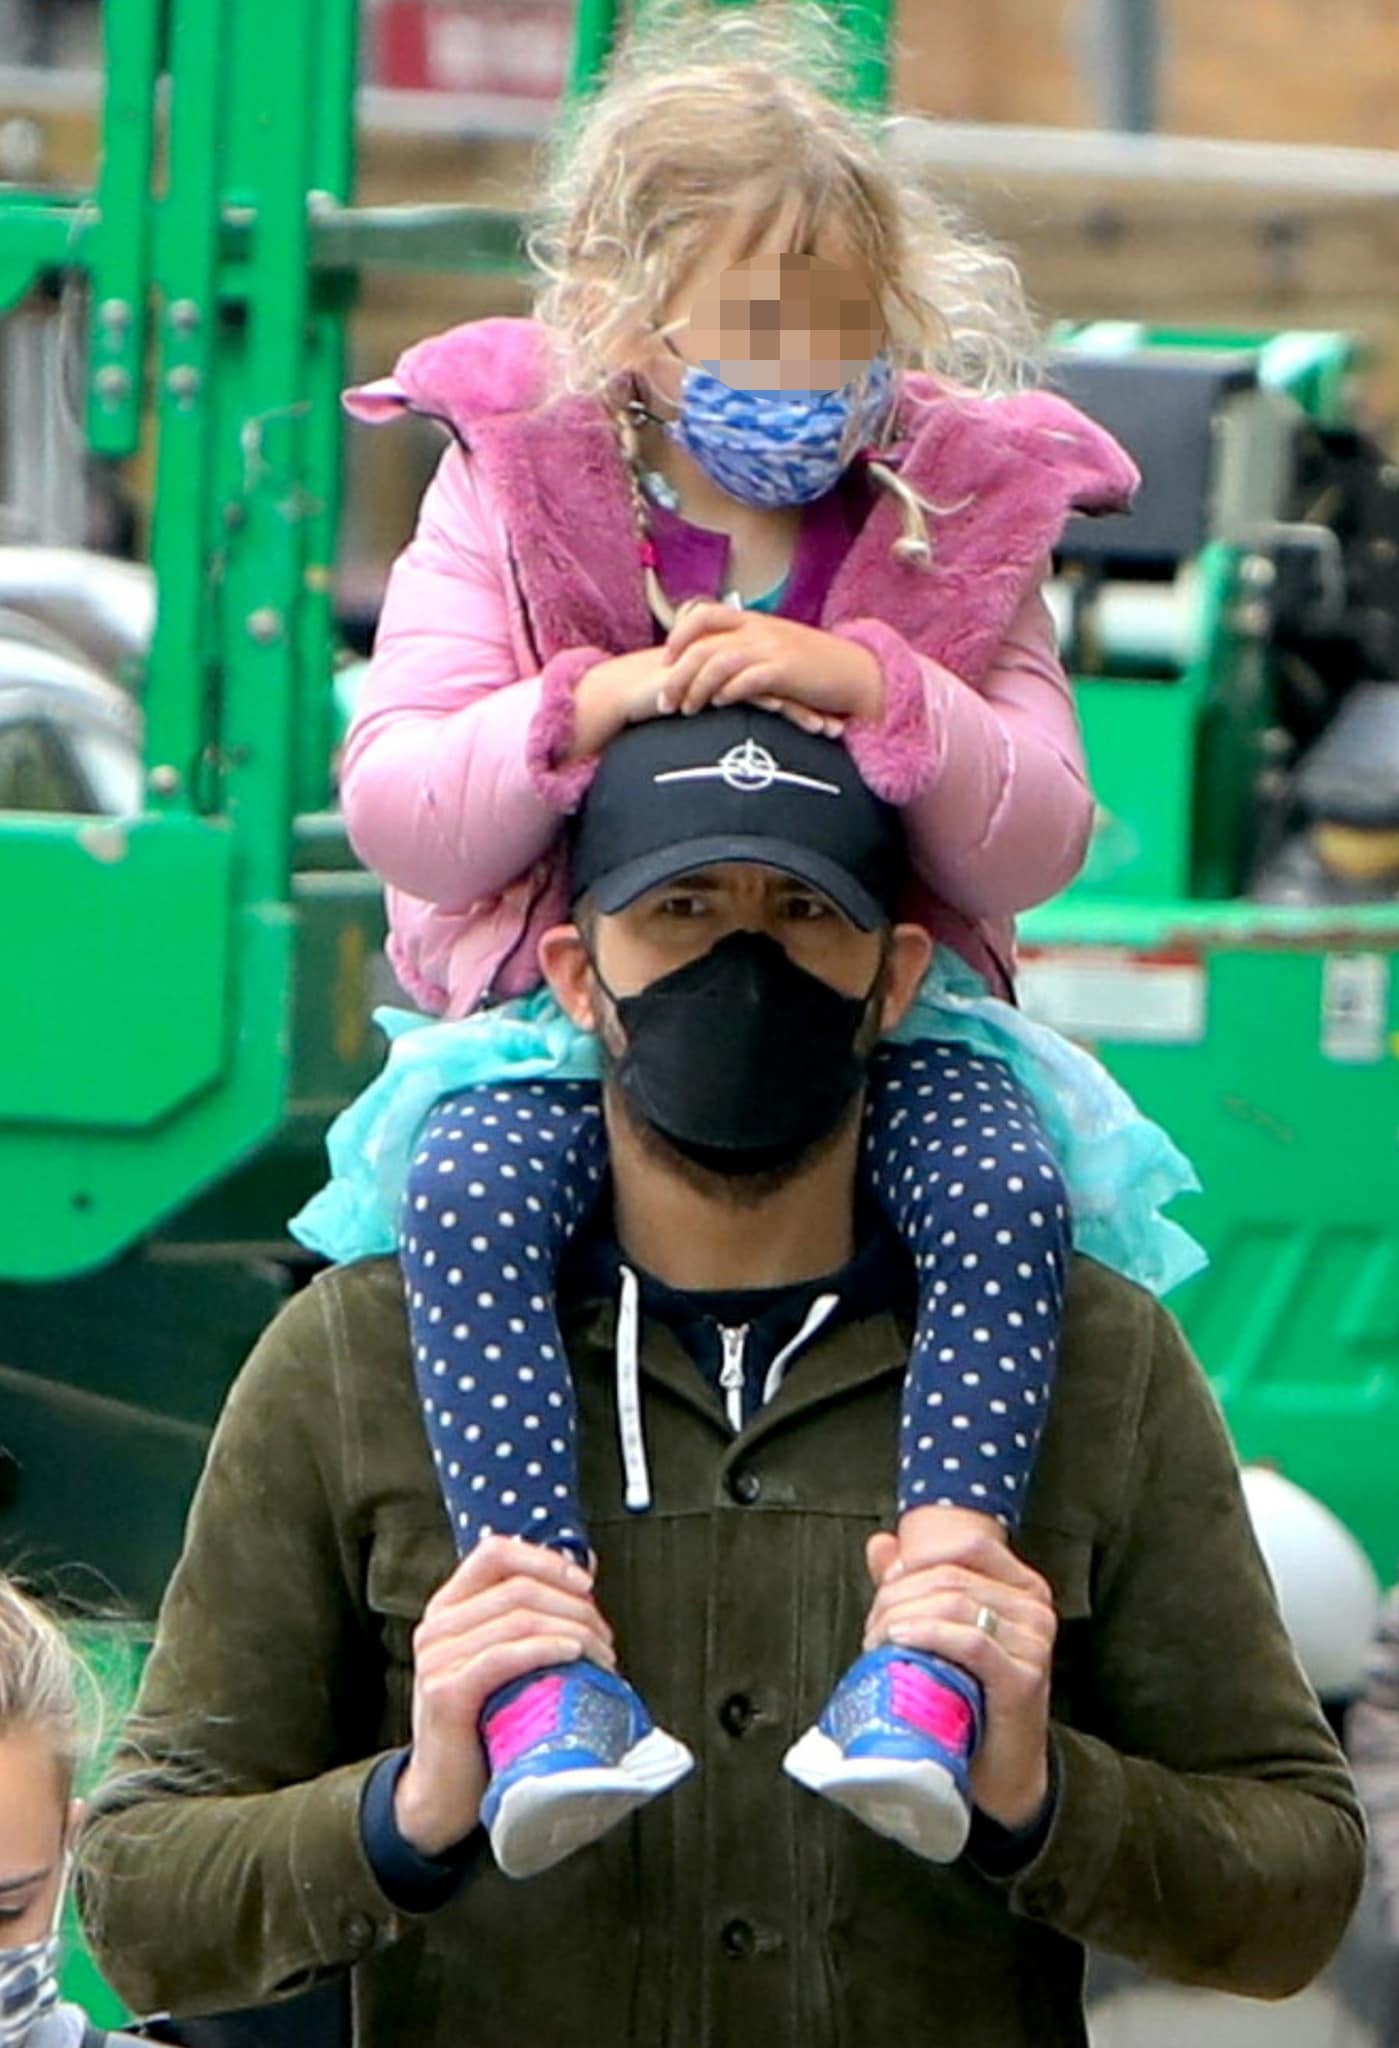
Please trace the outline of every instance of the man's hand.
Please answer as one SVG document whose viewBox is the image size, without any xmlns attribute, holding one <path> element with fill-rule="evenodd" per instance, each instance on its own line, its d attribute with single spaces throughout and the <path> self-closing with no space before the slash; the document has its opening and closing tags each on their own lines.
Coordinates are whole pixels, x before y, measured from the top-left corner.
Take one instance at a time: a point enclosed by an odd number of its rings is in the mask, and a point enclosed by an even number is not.
<svg viewBox="0 0 1399 2048">
<path fill-rule="evenodd" d="M 669 673 L 665 648 L 651 647 L 599 662 L 583 675 L 574 691 L 574 732 L 567 758 L 572 761 L 599 754 L 627 725 L 645 721 L 672 708 L 661 701 L 662 688 Z"/>
<path fill-rule="evenodd" d="M 996 1537 L 955 1535 L 941 1545 L 930 1541 L 916 1563 L 900 1563 L 898 1538 L 878 1533 L 867 1544 L 867 1565 L 877 1589 L 866 1625 L 865 1649 L 890 1642 L 934 1653 L 972 1673 L 983 1684 L 986 1702 L 985 1732 L 969 1776 L 975 1805 L 990 1819 L 1011 1830 L 1029 1827 L 1039 1815 L 1048 1792 L 1048 1711 L 1051 1659 L 1058 1621 L 1047 1584 Z M 994 1637 L 974 1625 L 977 1613 L 984 1606 L 999 1618 Z"/>
<path fill-rule="evenodd" d="M 721 603 L 696 601 L 683 606 L 665 644 L 670 666 L 663 677 L 661 708 L 690 715 L 712 703 L 720 707 L 746 701 L 787 715 L 804 729 L 835 738 L 849 719 L 877 720 L 883 712 L 883 684 L 879 666 L 868 650 L 822 630 L 773 615 L 739 610 Z"/>
<path fill-rule="evenodd" d="M 476 1733 L 482 1707 L 493 1691 L 537 1669 L 582 1658 L 615 1670 L 612 1632 L 593 1602 L 590 1575 L 558 1553 L 517 1539 L 493 1536 L 483 1539 L 432 1598 L 414 1635 L 413 1746 L 395 1792 L 394 1820 L 405 1839 L 424 1856 L 439 1855 L 466 1838 L 477 1824 L 488 1768 Z"/>
</svg>

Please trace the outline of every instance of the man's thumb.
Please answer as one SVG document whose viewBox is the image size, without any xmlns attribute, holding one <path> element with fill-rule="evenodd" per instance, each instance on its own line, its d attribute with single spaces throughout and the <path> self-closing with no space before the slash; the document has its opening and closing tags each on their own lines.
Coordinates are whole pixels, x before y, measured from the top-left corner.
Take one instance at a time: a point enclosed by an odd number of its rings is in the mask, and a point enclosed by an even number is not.
<svg viewBox="0 0 1399 2048">
<path fill-rule="evenodd" d="M 887 1532 L 881 1532 L 869 1537 L 866 1548 L 867 1566 L 872 1582 L 877 1586 L 890 1576 L 896 1576 L 899 1569 L 899 1546 L 897 1536 Z"/>
</svg>

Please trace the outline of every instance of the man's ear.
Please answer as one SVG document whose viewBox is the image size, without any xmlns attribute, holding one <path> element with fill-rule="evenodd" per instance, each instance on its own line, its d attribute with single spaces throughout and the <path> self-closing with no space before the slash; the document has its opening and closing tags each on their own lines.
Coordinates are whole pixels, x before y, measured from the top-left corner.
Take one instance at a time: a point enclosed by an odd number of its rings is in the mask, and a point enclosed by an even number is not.
<svg viewBox="0 0 1399 2048">
<path fill-rule="evenodd" d="M 886 964 L 886 982 L 881 1015 L 881 1030 L 888 1031 L 900 1023 L 911 1005 L 932 959 L 933 945 L 930 935 L 920 924 L 907 923 L 894 926 L 891 931 Z"/>
<path fill-rule="evenodd" d="M 584 940 L 576 924 L 562 924 L 545 930 L 538 942 L 538 959 L 544 978 L 563 1011 L 576 1026 L 589 1032 L 598 1029 L 591 962 Z"/>
</svg>

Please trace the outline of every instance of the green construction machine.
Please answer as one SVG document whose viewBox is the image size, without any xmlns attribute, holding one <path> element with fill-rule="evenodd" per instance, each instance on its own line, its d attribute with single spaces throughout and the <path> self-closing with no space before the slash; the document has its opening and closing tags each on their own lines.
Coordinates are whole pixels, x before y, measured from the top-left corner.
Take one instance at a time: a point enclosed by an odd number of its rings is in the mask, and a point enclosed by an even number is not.
<svg viewBox="0 0 1399 2048">
<path fill-rule="evenodd" d="M 1023 920 L 1021 998 L 1027 1009 L 1090 1046 L 1195 1162 L 1204 1191 L 1178 1211 L 1210 1252 L 1210 1268 L 1171 1298 L 1220 1395 L 1242 1457 L 1275 1466 L 1328 1504 L 1361 1540 L 1386 1582 L 1399 1564 L 1399 649 L 1399 468 L 1354 422 L 1362 361 L 1349 338 L 1323 333 L 1251 336 L 1087 326 L 1063 335 L 1056 381 L 1134 450 L 1146 480 L 1132 516 L 1071 527 L 1050 588 L 1084 723 L 1099 814 L 1082 878 L 1060 899 Z"/>
<path fill-rule="evenodd" d="M 495 271 L 521 267 L 519 218 L 470 206 L 358 211 L 352 202 L 358 0 L 109 0 L 101 170 L 91 192 L 0 189 L 0 329 L 78 295 L 87 447 L 101 466 L 147 454 L 154 478 L 150 575 L 91 554 L 0 545 L 0 1561 L 74 1573 L 76 1596 L 149 1618 L 177 1549 L 185 1510 L 228 1379 L 303 1270 L 284 1223 L 318 1181 L 325 1124 L 378 1066 L 370 1008 L 387 989 L 378 888 L 351 858 L 333 804 L 337 725 L 335 579 L 347 324 L 365 267 Z M 1087 872 L 1065 898 L 1025 920 L 1024 1001 L 1100 1054 L 1196 1161 L 1206 1190 L 1183 1216 L 1213 1260 L 1177 1303 L 1247 1456 L 1270 1460 L 1333 1506 L 1388 1574 L 1399 1554 L 1399 1001 L 1393 972 L 1399 929 L 1399 471 L 1355 424 L 1356 351 L 1342 335 L 1225 336 L 1086 326 L 1062 334 L 1053 375 L 1136 451 L 1148 476 L 1139 512 L 1070 531 L 1051 592 L 1078 684 L 1101 813 Z M 852 95 L 877 106 L 888 90 L 889 6 L 847 5 Z M 570 93 L 587 91 L 617 33 L 617 5 L 581 0 Z"/>
</svg>

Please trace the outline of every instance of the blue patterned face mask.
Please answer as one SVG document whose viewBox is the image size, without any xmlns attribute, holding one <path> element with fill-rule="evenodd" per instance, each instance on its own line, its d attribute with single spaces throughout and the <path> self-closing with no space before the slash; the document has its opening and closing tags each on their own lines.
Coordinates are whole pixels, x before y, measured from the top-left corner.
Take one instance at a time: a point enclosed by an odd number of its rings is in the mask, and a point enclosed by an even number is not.
<svg viewBox="0 0 1399 2048">
<path fill-rule="evenodd" d="M 22 2048 L 42 2016 L 58 2003 L 58 1936 L 56 1932 L 18 1948 L 0 1949 L 0 2048 Z"/>
<path fill-rule="evenodd" d="M 682 384 L 679 417 L 666 423 L 669 434 L 724 491 L 746 505 L 770 509 L 806 504 L 824 496 L 839 480 L 856 450 L 875 437 L 887 413 L 893 389 L 893 371 L 887 355 L 875 356 L 865 377 L 828 391 L 748 390 L 728 385 L 707 367 L 686 365 Z"/>
</svg>

